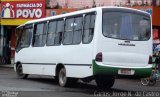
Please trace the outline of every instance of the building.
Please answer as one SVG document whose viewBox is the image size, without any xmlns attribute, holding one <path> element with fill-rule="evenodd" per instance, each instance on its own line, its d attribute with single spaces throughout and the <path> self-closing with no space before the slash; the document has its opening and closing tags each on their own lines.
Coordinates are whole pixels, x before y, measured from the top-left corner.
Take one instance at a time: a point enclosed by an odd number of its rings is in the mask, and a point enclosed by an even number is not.
<svg viewBox="0 0 160 97">
<path fill-rule="evenodd" d="M 151 6 L 152 4 L 152 0 L 113 0 L 114 5 L 119 6 Z"/>
<path fill-rule="evenodd" d="M 89 8 L 94 6 L 98 7 L 99 6 L 135 6 L 139 5 L 137 6 L 146 5 L 152 5 L 152 0 L 48 0 L 46 1 L 50 1 L 54 2 L 54 5 L 58 5 L 58 4 L 63 8 L 81 8 L 79 9 L 85 8 Z"/>
<path fill-rule="evenodd" d="M 153 0 L 153 4 L 152 11 L 153 9 L 152 18 L 153 32 L 154 39 L 153 43 L 154 41 L 154 48 L 158 45 L 160 44 L 160 0 Z"/>
<path fill-rule="evenodd" d="M 97 6 L 109 6 L 113 5 L 113 0 L 47 0 L 50 1 L 58 2 L 59 5 L 63 8 L 78 8 L 76 9 L 90 8 L 96 5 Z"/>
<path fill-rule="evenodd" d="M 0 5 L 0 20 L 1 18 L 0 25 L 0 64 L 8 64 L 13 63 L 14 58 L 15 46 L 16 48 L 17 35 L 15 32 L 16 27 L 30 20 L 42 18 L 55 15 L 62 14 L 73 11 L 78 10 L 74 8 L 62 8 L 61 4 L 55 1 L 57 0 L 1 0 Z"/>
<path fill-rule="evenodd" d="M 15 28 L 21 24 L 22 24 L 29 20 L 45 17 L 45 1 L 43 0 L 1 0 L 1 5 L 0 9 L 1 17 L 1 28 L 0 49 L 1 47 L 0 54 L 0 63 L 6 64 L 10 64 L 11 62 L 11 58 L 13 61 L 15 49 L 17 37 L 16 38 Z"/>
</svg>

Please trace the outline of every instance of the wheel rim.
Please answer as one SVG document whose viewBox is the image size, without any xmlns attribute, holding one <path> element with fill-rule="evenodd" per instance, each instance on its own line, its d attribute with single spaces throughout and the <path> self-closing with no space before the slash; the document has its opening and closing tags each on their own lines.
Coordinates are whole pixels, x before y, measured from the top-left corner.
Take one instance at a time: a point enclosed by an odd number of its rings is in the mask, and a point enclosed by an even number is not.
<svg viewBox="0 0 160 97">
<path fill-rule="evenodd" d="M 61 86 L 64 86 L 66 83 L 67 78 L 66 77 L 66 72 L 64 68 L 60 70 L 59 75 L 59 82 Z"/>
<path fill-rule="evenodd" d="M 143 78 L 145 79 L 141 79 L 142 86 L 143 85 L 148 85 L 149 83 L 149 79 L 147 78 Z"/>
</svg>

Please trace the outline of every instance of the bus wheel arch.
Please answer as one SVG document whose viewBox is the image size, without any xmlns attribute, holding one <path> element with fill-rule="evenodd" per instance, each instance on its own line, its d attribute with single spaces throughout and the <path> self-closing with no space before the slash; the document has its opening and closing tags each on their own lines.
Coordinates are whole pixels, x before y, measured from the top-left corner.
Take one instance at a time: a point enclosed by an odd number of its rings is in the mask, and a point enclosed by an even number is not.
<svg viewBox="0 0 160 97">
<path fill-rule="evenodd" d="M 16 63 L 16 71 L 18 66 L 18 65 L 22 63 L 19 61 L 17 62 Z"/>
<path fill-rule="evenodd" d="M 71 86 L 72 83 L 72 85 L 78 81 L 78 79 L 77 78 L 73 78 L 67 77 L 66 71 L 67 73 L 65 66 L 62 64 L 57 64 L 56 69 L 56 77 L 55 77 L 60 86 L 64 87 L 68 87 Z"/>
<path fill-rule="evenodd" d="M 16 64 L 16 69 L 17 77 L 22 79 L 26 79 L 28 76 L 28 74 L 25 74 L 24 75 L 22 66 L 21 62 L 18 61 Z"/>
<path fill-rule="evenodd" d="M 61 63 L 59 63 L 56 65 L 55 76 L 57 80 L 58 74 L 61 68 L 65 68 L 63 64 Z"/>
</svg>

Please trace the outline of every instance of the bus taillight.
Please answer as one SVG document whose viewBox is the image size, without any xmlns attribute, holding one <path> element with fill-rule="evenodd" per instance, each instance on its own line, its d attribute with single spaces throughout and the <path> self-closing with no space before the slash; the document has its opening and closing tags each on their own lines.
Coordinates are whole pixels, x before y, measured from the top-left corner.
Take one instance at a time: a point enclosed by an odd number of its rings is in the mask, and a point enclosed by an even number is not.
<svg viewBox="0 0 160 97">
<path fill-rule="evenodd" d="M 152 64 L 152 56 L 149 56 L 149 59 L 148 64 Z"/>
<path fill-rule="evenodd" d="M 102 62 L 102 56 L 103 58 L 102 53 L 103 52 L 101 52 L 97 54 L 95 60 L 99 62 Z"/>
</svg>

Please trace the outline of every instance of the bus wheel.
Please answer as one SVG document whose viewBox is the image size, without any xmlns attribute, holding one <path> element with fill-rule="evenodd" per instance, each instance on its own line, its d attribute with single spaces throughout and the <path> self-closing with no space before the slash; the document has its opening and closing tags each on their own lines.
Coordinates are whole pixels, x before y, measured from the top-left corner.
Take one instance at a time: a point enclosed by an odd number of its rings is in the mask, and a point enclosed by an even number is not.
<svg viewBox="0 0 160 97">
<path fill-rule="evenodd" d="M 18 78 L 25 79 L 28 77 L 28 74 L 23 74 L 23 71 L 21 63 L 20 65 L 19 63 L 16 70 L 17 76 Z"/>
<path fill-rule="evenodd" d="M 105 89 L 110 88 L 114 85 L 115 79 L 114 77 L 107 77 L 103 76 L 99 76 L 95 78 L 96 83 L 99 88 L 107 88 Z"/>
<path fill-rule="evenodd" d="M 67 81 L 66 72 L 65 68 L 61 68 L 58 75 L 58 81 L 60 86 L 65 87 L 67 85 Z"/>
<path fill-rule="evenodd" d="M 70 78 L 66 76 L 66 69 L 64 67 L 60 69 L 58 76 L 58 81 L 60 86 L 65 87 L 71 86 L 71 84 L 74 85 L 74 83 L 75 83 L 79 80 L 75 78 Z"/>
</svg>

